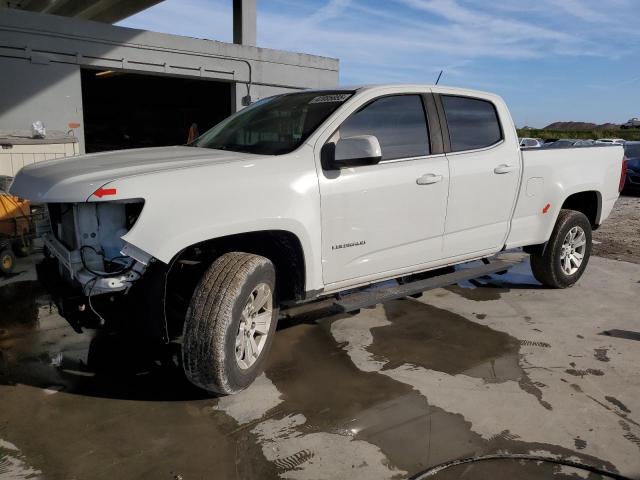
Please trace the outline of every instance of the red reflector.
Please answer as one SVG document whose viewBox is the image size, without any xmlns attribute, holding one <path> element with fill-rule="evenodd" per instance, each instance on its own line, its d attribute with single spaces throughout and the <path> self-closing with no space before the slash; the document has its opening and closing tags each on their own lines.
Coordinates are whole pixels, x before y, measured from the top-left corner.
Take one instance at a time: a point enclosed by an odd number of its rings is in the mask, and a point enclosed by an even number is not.
<svg viewBox="0 0 640 480">
<path fill-rule="evenodd" d="M 624 189 L 628 167 L 628 160 L 625 155 L 623 158 L 621 171 L 621 175 L 619 185 L 619 191 L 620 193 Z"/>
<path fill-rule="evenodd" d="M 100 198 L 104 196 L 116 195 L 118 193 L 117 192 L 116 188 L 99 188 L 92 194 Z"/>
<path fill-rule="evenodd" d="M 542 209 L 542 213 L 545 214 L 548 212 L 551 206 L 550 204 L 546 204 L 544 208 Z"/>
</svg>

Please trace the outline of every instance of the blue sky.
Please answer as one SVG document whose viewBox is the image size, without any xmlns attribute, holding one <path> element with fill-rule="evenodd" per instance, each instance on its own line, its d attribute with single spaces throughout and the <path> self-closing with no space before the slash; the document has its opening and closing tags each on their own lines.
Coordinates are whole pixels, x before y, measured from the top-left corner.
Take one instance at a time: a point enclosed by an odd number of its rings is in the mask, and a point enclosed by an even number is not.
<svg viewBox="0 0 640 480">
<path fill-rule="evenodd" d="M 340 58 L 340 83 L 344 85 L 360 83 L 433 83 L 439 71 L 444 70 L 441 84 L 488 90 L 502 95 L 509 105 L 517 125 L 543 126 L 553 121 L 624 122 L 640 113 L 640 0 L 434 0 L 258 0 L 258 46 Z M 232 0 L 166 0 L 118 24 L 123 26 L 229 42 L 232 37 Z"/>
</svg>

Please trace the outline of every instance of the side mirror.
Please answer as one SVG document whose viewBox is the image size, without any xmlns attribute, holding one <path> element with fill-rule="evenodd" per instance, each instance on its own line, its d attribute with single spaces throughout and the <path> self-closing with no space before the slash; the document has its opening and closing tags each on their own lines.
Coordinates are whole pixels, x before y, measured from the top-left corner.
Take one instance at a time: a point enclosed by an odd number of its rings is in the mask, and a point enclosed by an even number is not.
<svg viewBox="0 0 640 480">
<path fill-rule="evenodd" d="M 359 166 L 376 164 L 380 162 L 382 158 L 381 148 L 377 138 L 372 135 L 362 135 L 349 137 L 339 139 L 335 145 L 335 150 L 333 162 L 335 167 L 339 167 Z"/>
</svg>

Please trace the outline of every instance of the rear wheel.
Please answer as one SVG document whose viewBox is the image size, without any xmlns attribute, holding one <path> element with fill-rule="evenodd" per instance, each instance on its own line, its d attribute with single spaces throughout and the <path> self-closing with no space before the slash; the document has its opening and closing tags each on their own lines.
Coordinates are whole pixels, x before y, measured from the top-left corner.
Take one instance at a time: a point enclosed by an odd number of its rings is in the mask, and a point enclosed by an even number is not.
<svg viewBox="0 0 640 480">
<path fill-rule="evenodd" d="M 536 279 L 544 285 L 554 288 L 567 288 L 576 283 L 582 275 L 588 263 L 592 247 L 592 232 L 590 223 L 586 216 L 580 212 L 569 210 L 561 210 L 557 221 L 543 254 L 531 256 L 531 268 Z"/>
<path fill-rule="evenodd" d="M 184 325 L 182 355 L 185 374 L 192 383 L 208 391 L 223 394 L 235 393 L 249 386 L 264 369 L 267 355 L 274 337 L 277 319 L 277 310 L 275 306 L 275 270 L 273 264 L 266 258 L 256 255 L 238 252 L 232 252 L 221 256 L 210 266 L 193 294 Z"/>
<path fill-rule="evenodd" d="M 15 265 L 15 256 L 10 248 L 5 248 L 0 251 L 0 272 L 3 274 L 8 275 L 12 273 L 14 269 Z"/>
</svg>

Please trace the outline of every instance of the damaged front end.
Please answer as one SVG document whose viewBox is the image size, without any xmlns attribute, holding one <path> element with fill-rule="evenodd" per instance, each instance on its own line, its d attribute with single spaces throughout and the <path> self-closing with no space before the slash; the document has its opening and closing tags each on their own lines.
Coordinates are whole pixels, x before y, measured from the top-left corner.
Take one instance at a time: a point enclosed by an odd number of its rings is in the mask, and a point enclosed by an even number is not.
<svg viewBox="0 0 640 480">
<path fill-rule="evenodd" d="M 158 298 L 156 293 L 148 290 L 157 286 L 152 281 L 142 281 L 143 276 L 152 266 L 154 259 L 147 253 L 125 242 L 122 238 L 134 225 L 143 209 L 144 201 L 140 199 L 96 202 L 70 203 L 47 203 L 51 229 L 43 235 L 45 250 L 45 259 L 38 268 L 39 278 L 52 294 L 60 312 L 77 332 L 84 327 L 93 328 L 106 325 L 120 327 L 123 322 L 131 322 L 125 317 L 145 315 L 154 310 L 153 305 L 146 303 Z"/>
<path fill-rule="evenodd" d="M 52 230 L 42 237 L 49 253 L 58 260 L 59 273 L 68 282 L 82 289 L 86 296 L 125 291 L 142 276 L 152 257 L 144 252 L 126 243 L 121 238 L 132 228 L 141 212 L 144 204 L 143 200 L 124 200 L 124 201 L 72 203 L 51 203 L 47 205 Z"/>
</svg>

